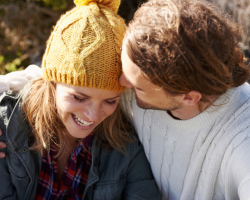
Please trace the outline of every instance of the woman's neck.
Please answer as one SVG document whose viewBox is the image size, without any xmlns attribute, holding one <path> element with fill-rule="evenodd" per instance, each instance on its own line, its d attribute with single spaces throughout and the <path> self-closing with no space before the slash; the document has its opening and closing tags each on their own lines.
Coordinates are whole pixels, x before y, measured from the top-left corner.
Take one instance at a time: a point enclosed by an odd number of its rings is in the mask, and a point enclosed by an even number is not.
<svg viewBox="0 0 250 200">
<path fill-rule="evenodd" d="M 77 139 L 71 136 L 65 138 L 66 141 L 68 141 L 63 144 L 65 145 L 59 148 L 61 148 L 64 150 L 59 152 L 61 153 L 58 156 L 57 162 L 58 168 L 58 176 L 59 180 L 61 180 L 63 173 L 68 161 L 70 155 L 72 151 L 76 148 L 78 141 Z"/>
</svg>

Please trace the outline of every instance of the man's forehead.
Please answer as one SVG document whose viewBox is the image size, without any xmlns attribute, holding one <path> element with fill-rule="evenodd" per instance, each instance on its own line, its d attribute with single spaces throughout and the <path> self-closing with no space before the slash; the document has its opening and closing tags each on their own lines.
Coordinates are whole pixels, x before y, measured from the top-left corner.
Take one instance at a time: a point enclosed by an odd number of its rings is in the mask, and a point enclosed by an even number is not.
<svg viewBox="0 0 250 200">
<path fill-rule="evenodd" d="M 122 57 L 121 55 L 122 60 L 122 64 L 123 72 L 124 75 L 129 82 L 136 87 L 143 89 L 147 89 L 148 85 L 154 84 L 150 81 L 150 79 L 140 68 L 140 67 L 135 64 L 129 57 L 127 53 L 127 49 L 125 45 L 123 43 L 122 53 Z"/>
<path fill-rule="evenodd" d="M 140 69 L 129 57 L 126 50 L 126 48 L 125 46 L 122 50 L 122 57 L 121 55 L 122 65 L 123 71 L 126 75 L 126 73 L 130 74 L 139 75 L 140 72 L 141 74 L 141 70 Z"/>
</svg>

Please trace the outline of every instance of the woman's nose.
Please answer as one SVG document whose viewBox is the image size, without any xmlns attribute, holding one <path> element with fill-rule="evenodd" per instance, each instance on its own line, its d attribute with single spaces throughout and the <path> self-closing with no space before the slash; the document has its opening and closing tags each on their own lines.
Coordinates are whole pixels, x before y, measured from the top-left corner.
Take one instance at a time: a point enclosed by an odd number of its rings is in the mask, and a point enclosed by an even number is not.
<svg viewBox="0 0 250 200">
<path fill-rule="evenodd" d="M 87 120 L 93 121 L 93 122 L 98 120 L 100 116 L 101 108 L 102 107 L 98 104 L 92 103 L 92 104 L 88 106 L 88 108 L 84 110 L 84 115 L 89 119 Z"/>
</svg>

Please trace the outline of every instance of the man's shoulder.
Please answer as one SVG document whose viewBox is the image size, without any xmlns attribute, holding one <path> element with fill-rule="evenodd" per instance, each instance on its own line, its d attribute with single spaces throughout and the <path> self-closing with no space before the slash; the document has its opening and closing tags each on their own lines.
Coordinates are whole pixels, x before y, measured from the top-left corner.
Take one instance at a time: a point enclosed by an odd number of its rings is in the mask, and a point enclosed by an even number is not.
<svg viewBox="0 0 250 200">
<path fill-rule="evenodd" d="M 246 83 L 236 88 L 237 92 L 234 96 L 233 99 L 232 103 L 228 105 L 226 110 L 223 115 L 221 119 L 220 118 L 218 119 L 222 122 L 219 124 L 223 124 L 223 128 L 230 136 L 231 134 L 235 135 L 235 138 L 243 138 L 243 139 L 250 136 L 250 84 Z"/>
<path fill-rule="evenodd" d="M 247 82 L 246 82 L 240 86 L 238 87 L 243 91 L 250 92 L 250 84 Z"/>
<path fill-rule="evenodd" d="M 239 107 L 238 109 L 243 111 L 240 112 L 246 112 L 248 108 L 249 110 L 250 108 L 250 85 L 248 83 L 244 83 L 244 84 L 237 88 L 237 91 L 238 89 L 237 95 L 234 96 L 234 105 Z M 248 114 L 250 115 L 250 111 Z"/>
</svg>

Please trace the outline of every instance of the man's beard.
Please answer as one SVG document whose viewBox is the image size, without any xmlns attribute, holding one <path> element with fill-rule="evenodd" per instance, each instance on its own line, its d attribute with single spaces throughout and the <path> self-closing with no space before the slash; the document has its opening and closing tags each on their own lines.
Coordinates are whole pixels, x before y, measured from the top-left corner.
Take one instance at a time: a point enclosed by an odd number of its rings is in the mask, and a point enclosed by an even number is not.
<svg viewBox="0 0 250 200">
<path fill-rule="evenodd" d="M 147 103 L 143 101 L 137 97 L 136 92 L 135 94 L 137 105 L 137 106 L 143 109 L 151 109 L 158 110 L 171 111 L 181 108 L 182 106 L 178 103 L 173 100 L 171 106 L 170 104 L 168 108 L 163 108 L 152 105 Z"/>
<path fill-rule="evenodd" d="M 151 105 L 147 103 L 146 103 L 137 97 L 136 93 L 135 95 L 136 97 L 137 106 L 143 109 L 151 109 L 158 110 L 162 110 L 162 109 L 156 106 Z"/>
</svg>

